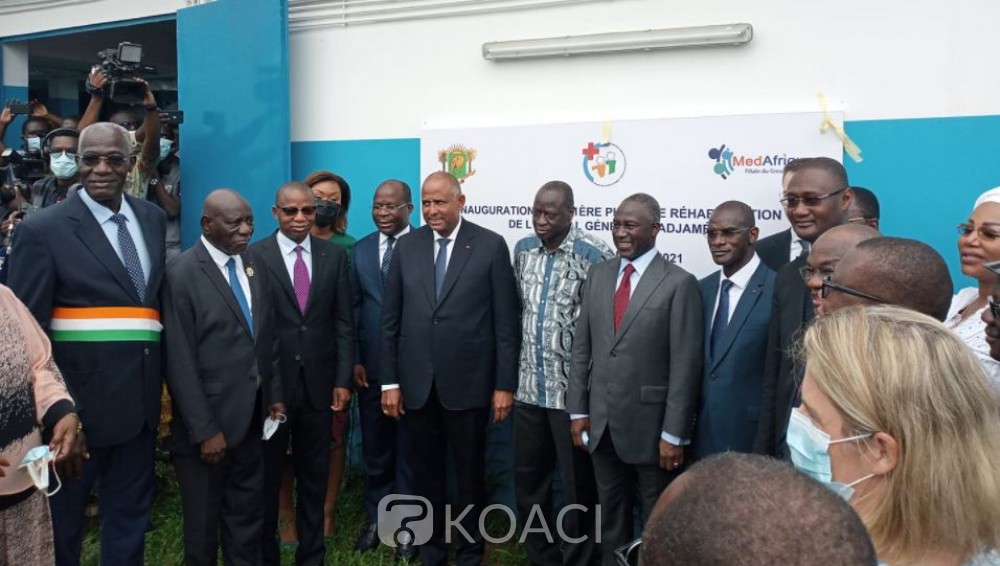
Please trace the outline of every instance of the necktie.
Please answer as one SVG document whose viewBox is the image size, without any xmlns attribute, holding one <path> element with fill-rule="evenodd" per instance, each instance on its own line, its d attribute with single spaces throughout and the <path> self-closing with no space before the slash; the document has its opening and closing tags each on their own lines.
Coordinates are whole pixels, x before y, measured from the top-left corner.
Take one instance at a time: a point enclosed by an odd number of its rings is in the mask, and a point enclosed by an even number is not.
<svg viewBox="0 0 1000 566">
<path fill-rule="evenodd" d="M 295 246 L 296 258 L 293 268 L 293 289 L 301 312 L 304 314 L 306 310 L 310 289 L 310 281 L 307 267 L 303 259 L 301 246 Z"/>
<path fill-rule="evenodd" d="M 629 263 L 625 266 L 621 282 L 614 296 L 614 329 L 616 333 L 618 331 L 627 309 L 631 293 L 631 275 L 636 271 L 632 263 Z"/>
<path fill-rule="evenodd" d="M 248 302 L 238 278 L 235 267 L 235 262 L 234 258 L 230 257 L 226 264 L 228 271 L 229 284 L 242 311 L 252 335 L 253 335 L 253 321 Z"/>
<path fill-rule="evenodd" d="M 380 269 L 383 284 L 387 276 L 392 256 L 395 237 L 391 235 L 387 237 L 387 242 L 386 249 L 383 256 Z"/>
<path fill-rule="evenodd" d="M 810 249 L 811 243 L 803 239 L 797 240 L 801 247 L 801 251 L 798 257 L 802 257 L 804 258 L 808 256 Z"/>
<path fill-rule="evenodd" d="M 119 245 L 122 255 L 123 262 L 137 292 L 140 302 L 145 302 L 145 296 L 146 284 L 145 277 L 135 244 L 126 226 L 127 219 L 122 213 L 117 213 L 112 216 L 112 221 L 117 224 L 118 239 Z"/>
<path fill-rule="evenodd" d="M 732 281 L 728 279 L 722 279 L 718 307 L 712 324 L 711 337 L 711 352 L 713 356 L 716 354 L 721 346 L 722 339 L 728 326 L 729 318 L 729 292 L 733 285 Z"/>
<path fill-rule="evenodd" d="M 437 241 L 439 248 L 435 262 L 435 284 L 436 298 L 439 299 L 442 290 L 446 272 L 447 264 L 447 247 L 450 242 L 449 238 L 442 238 Z"/>
</svg>

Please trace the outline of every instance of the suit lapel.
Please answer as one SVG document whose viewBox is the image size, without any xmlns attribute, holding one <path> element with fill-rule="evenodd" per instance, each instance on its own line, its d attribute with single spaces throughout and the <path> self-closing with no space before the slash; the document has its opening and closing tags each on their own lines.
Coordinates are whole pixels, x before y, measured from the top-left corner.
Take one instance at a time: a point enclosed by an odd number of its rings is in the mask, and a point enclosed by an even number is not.
<svg viewBox="0 0 1000 566">
<path fill-rule="evenodd" d="M 709 359 L 711 355 L 711 339 L 712 327 L 714 322 L 715 306 L 718 298 L 720 282 L 723 275 L 722 270 L 711 275 L 708 283 L 708 287 L 704 289 L 703 306 L 704 319 L 703 346 L 705 359 Z"/>
<path fill-rule="evenodd" d="M 136 304 L 141 304 L 137 291 L 123 263 L 114 250 L 105 233 L 81 198 L 66 199 L 66 204 L 79 207 L 74 215 L 79 221 L 77 235 L 84 243 L 88 249 Z"/>
<path fill-rule="evenodd" d="M 468 222 L 464 222 L 463 228 L 459 233 L 455 241 L 450 244 L 453 248 L 448 263 L 440 297 L 436 304 L 439 305 L 445 301 L 449 293 L 454 286 L 465 266 L 472 254 L 475 235 L 473 228 Z"/>
<path fill-rule="evenodd" d="M 222 274 L 218 266 L 212 259 L 207 249 L 205 249 L 204 244 L 199 240 L 196 246 L 196 254 L 202 270 L 221 296 L 234 315 L 241 324 L 249 336 L 250 330 L 240 307 L 227 280 Z M 253 304 L 259 308 L 260 301 L 253 299 Z M 253 292 L 254 278 L 250 278 L 251 282 L 251 292 Z"/>
<path fill-rule="evenodd" d="M 661 284 L 666 274 L 666 262 L 657 252 L 646 271 L 642 274 L 637 287 L 633 292 L 620 327 L 615 337 L 615 343 L 621 340 L 645 304 Z"/>
<path fill-rule="evenodd" d="M 329 259 L 325 251 L 318 249 L 315 240 L 312 240 L 310 248 L 312 263 L 312 271 L 310 281 L 310 289 L 307 303 L 306 312 L 313 308 L 319 283 L 325 280 Z M 288 289 L 292 290 L 292 295 L 294 298 L 294 290 L 289 280 Z M 294 304 L 298 305 L 297 300 Z M 285 271 L 287 275 L 287 269 Z M 313 238 L 313 236 L 308 237 Z"/>
<path fill-rule="evenodd" d="M 256 336 L 260 333 L 263 320 L 263 314 L 267 299 L 264 293 L 265 290 L 262 285 L 260 277 L 257 272 L 257 267 L 264 267 L 255 265 L 254 258 L 249 252 L 244 252 L 241 256 L 246 276 L 247 275 L 251 296 L 251 304 L 252 322 L 254 327 L 252 333 L 249 332 L 249 328 L 245 323 L 244 325 L 253 340 L 256 341 Z M 240 319 L 246 321 L 241 312 Z"/>
<path fill-rule="evenodd" d="M 416 262 L 415 273 L 423 279 L 423 286 L 432 312 L 436 308 L 434 263 L 436 255 L 433 232 L 429 227 L 421 228 L 421 231 L 414 236 L 423 240 L 419 245 L 415 247 L 418 250 L 426 250 L 422 252 L 417 251 L 417 257 L 412 260 Z M 430 267 L 428 270 L 426 262 L 429 262 Z"/>
<path fill-rule="evenodd" d="M 712 357 L 711 365 L 713 369 L 724 357 L 741 331 L 747 319 L 761 297 L 767 267 L 762 261 L 748 282 L 747 287 L 743 292 L 731 318 L 722 339 L 718 353 Z"/>
<path fill-rule="evenodd" d="M 277 232 L 270 237 L 264 240 L 261 245 L 261 253 L 259 259 L 269 266 L 272 272 L 277 274 L 278 283 L 287 295 L 297 310 L 298 304 L 287 269 L 282 256 L 281 249 L 277 242 Z"/>
</svg>

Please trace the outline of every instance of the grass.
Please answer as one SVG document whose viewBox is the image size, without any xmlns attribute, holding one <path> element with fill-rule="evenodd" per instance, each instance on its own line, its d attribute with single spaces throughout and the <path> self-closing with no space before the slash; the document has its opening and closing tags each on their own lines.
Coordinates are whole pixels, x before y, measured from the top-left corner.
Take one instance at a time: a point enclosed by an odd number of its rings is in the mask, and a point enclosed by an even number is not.
<svg viewBox="0 0 1000 566">
<path fill-rule="evenodd" d="M 158 461 L 156 465 L 157 492 L 152 513 L 153 529 L 146 534 L 145 564 L 149 566 L 179 566 L 183 564 L 182 515 L 177 483 L 172 466 L 168 462 Z M 337 532 L 327 543 L 326 564 L 340 566 L 393 565 L 393 549 L 385 547 L 363 554 L 353 553 L 353 545 L 365 520 L 362 490 L 362 476 L 353 468 L 346 473 L 336 512 Z M 530 564 L 522 548 L 515 539 L 503 545 L 487 545 L 485 564 L 492 566 L 512 566 Z M 99 566 L 99 536 L 96 518 L 89 526 L 83 543 L 82 564 L 86 566 Z M 501 537 L 510 530 L 509 518 L 502 513 L 490 513 L 486 529 L 495 537 Z M 282 548 L 282 565 L 294 565 L 294 549 Z"/>
</svg>

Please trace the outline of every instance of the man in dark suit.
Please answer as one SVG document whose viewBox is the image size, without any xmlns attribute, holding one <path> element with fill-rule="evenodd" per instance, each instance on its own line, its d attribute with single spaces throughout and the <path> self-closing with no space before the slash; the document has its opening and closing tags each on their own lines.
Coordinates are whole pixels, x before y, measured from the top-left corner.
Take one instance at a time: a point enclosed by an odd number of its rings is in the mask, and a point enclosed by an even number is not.
<svg viewBox="0 0 1000 566">
<path fill-rule="evenodd" d="M 793 346 L 801 330 L 812 320 L 814 313 L 812 301 L 799 270 L 805 265 L 807 255 L 801 255 L 777 271 L 775 284 L 759 424 L 754 442 L 754 452 L 786 457 L 785 435 L 791 407 L 797 400 L 796 372 Z M 797 169 L 790 179 L 781 201 L 787 212 L 795 233 L 811 246 L 826 230 L 848 222 L 847 210 L 852 199 L 845 168 L 838 162 L 828 157 L 796 159 Z"/>
<path fill-rule="evenodd" d="M 276 535 L 278 523 L 278 500 L 290 436 L 291 442 L 291 460 L 297 484 L 296 522 L 299 542 L 296 552 L 296 564 L 323 565 L 325 556 L 323 504 L 327 490 L 331 436 L 331 401 L 333 410 L 346 410 L 350 400 L 350 384 L 354 355 L 354 339 L 351 315 L 351 300 L 347 255 L 344 249 L 326 240 L 310 236 L 316 210 L 316 199 L 308 185 L 292 181 L 278 188 L 272 212 L 279 224 L 279 230 L 250 248 L 268 272 L 279 337 L 282 386 L 288 419 L 264 445 L 265 481 L 265 500 L 262 550 L 265 564 L 280 565 L 280 552 Z"/>
<path fill-rule="evenodd" d="M 216 565 L 220 530 L 224 561 L 230 565 L 260 564 L 264 498 L 261 430 L 266 420 L 279 421 L 285 413 L 278 359 L 278 336 L 267 271 L 246 249 L 253 231 L 253 215 L 247 202 L 233 190 L 219 189 L 206 196 L 201 222 L 202 238 L 168 265 L 164 297 L 164 326 L 167 354 L 167 380 L 173 400 L 170 447 L 180 489 L 186 565 Z"/>
<path fill-rule="evenodd" d="M 792 227 L 760 239 L 756 244 L 756 255 L 771 269 L 776 272 L 782 267 L 799 257 L 808 254 L 809 242 L 797 234 L 793 234 Z M 799 169 L 804 161 L 797 159 L 786 163 L 782 174 L 781 189 L 782 196 L 786 192 L 792 176 Z M 790 212 L 785 206 L 785 212 L 791 220 Z"/>
<path fill-rule="evenodd" d="M 651 196 L 640 193 L 626 198 L 618 208 L 613 219 L 613 239 L 620 258 L 597 263 L 590 270 L 583 293 L 583 300 L 573 343 L 566 409 L 570 413 L 572 438 L 576 447 L 588 449 L 592 456 L 601 511 L 601 527 L 604 564 L 614 564 L 613 551 L 633 538 L 633 507 L 638 497 L 645 518 L 670 480 L 679 473 L 685 461 L 684 446 L 690 442 L 702 375 L 702 344 L 703 318 L 697 281 L 690 273 L 665 261 L 655 247 L 655 239 L 660 230 L 660 206 Z"/>
<path fill-rule="evenodd" d="M 458 181 L 448 173 L 436 172 L 425 178 L 421 193 L 422 213 L 427 224 L 398 242 L 387 276 L 382 323 L 381 376 L 383 409 L 391 418 L 403 415 L 412 442 L 418 494 L 429 499 L 433 509 L 434 530 L 430 541 L 420 547 L 421 561 L 427 566 L 443 565 L 448 557 L 445 535 L 446 448 L 450 448 L 457 474 L 457 504 L 454 508 L 467 513 L 457 522 L 468 535 L 460 534 L 456 562 L 462 565 L 480 564 L 483 557 L 483 537 L 477 524 L 486 502 L 485 469 L 486 430 L 491 406 L 494 424 L 503 421 L 511 412 L 517 381 L 519 346 L 518 302 L 508 247 L 501 236 L 460 218 L 465 199 Z"/>
<path fill-rule="evenodd" d="M 716 207 L 708 223 L 707 238 L 713 261 L 723 268 L 700 281 L 704 313 L 705 326 L 704 347 L 704 375 L 695 444 L 698 459 L 723 451 L 751 452 L 758 422 L 775 274 L 753 253 L 758 234 L 751 208 L 743 202 L 729 201 Z"/>
<path fill-rule="evenodd" d="M 364 473 L 364 498 L 367 521 L 355 545 L 355 551 L 366 552 L 379 546 L 377 515 L 379 502 L 390 493 L 415 494 L 412 462 L 404 429 L 382 412 L 380 366 L 381 322 L 385 281 L 398 240 L 413 230 L 409 223 L 409 216 L 413 209 L 410 187 L 404 181 L 388 180 L 379 185 L 373 199 L 372 216 L 378 230 L 358 241 L 354 248 L 354 260 L 351 266 L 354 314 L 357 343 L 357 363 L 354 368 L 354 379 L 358 394 L 358 406 L 360 414 Z M 398 558 L 415 559 L 418 550 L 411 544 L 401 544 L 396 551 Z"/>
<path fill-rule="evenodd" d="M 160 293 L 165 253 L 165 216 L 157 206 L 123 195 L 124 182 L 132 163 L 126 130 L 116 124 L 100 123 L 89 127 L 80 135 L 78 159 L 83 190 L 59 204 L 34 213 L 18 228 L 10 265 L 9 285 L 30 310 L 53 341 L 53 356 L 76 403 L 85 433 L 77 438 L 90 451 L 79 479 L 65 481 L 59 493 L 51 499 L 57 563 L 63 565 L 79 564 L 84 525 L 84 512 L 92 487 L 99 482 L 98 498 L 101 521 L 101 562 L 107 564 L 143 564 L 144 537 L 154 493 L 154 440 L 159 418 L 162 369 L 160 342 Z M 81 470 L 62 470 L 70 476 Z"/>
</svg>

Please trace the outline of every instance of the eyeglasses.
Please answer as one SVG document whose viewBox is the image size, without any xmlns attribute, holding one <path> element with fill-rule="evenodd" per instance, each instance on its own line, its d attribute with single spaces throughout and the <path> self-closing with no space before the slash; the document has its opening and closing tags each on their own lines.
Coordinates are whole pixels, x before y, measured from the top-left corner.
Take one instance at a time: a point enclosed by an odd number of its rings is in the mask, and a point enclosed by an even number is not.
<svg viewBox="0 0 1000 566">
<path fill-rule="evenodd" d="M 711 240 L 721 235 L 724 239 L 730 239 L 741 233 L 749 230 L 751 228 L 724 228 L 726 229 L 708 230 L 705 231 L 706 239 Z"/>
<path fill-rule="evenodd" d="M 819 196 L 795 197 L 786 197 L 779 200 L 779 201 L 785 208 L 792 209 L 797 208 L 800 203 L 805 205 L 808 208 L 818 207 L 824 200 L 846 191 L 846 187 L 839 190 Z"/>
<path fill-rule="evenodd" d="M 72 159 L 76 159 L 76 153 L 68 151 L 63 151 L 59 152 L 51 152 L 49 157 L 68 157 Z"/>
<path fill-rule="evenodd" d="M 850 295 L 880 304 L 885 304 L 886 300 L 840 284 L 832 281 L 832 276 L 827 276 L 823 279 L 820 294 L 821 298 L 826 299 L 831 289 Z"/>
<path fill-rule="evenodd" d="M 998 323 L 1000 323 L 1000 304 L 995 301 L 991 294 L 988 299 L 989 308 L 994 320 Z"/>
<path fill-rule="evenodd" d="M 88 153 L 76 158 L 84 165 L 88 167 L 95 167 L 102 161 L 103 161 L 113 168 L 120 168 L 125 165 L 128 160 L 127 157 L 120 155 L 100 156 L 95 154 L 90 154 Z"/>
<path fill-rule="evenodd" d="M 282 213 L 288 216 L 297 216 L 299 212 L 306 216 L 310 216 L 315 214 L 317 207 L 315 206 L 293 207 L 290 206 L 286 207 L 279 207 Z"/>
<path fill-rule="evenodd" d="M 638 564 L 639 553 L 642 543 L 642 539 L 640 538 L 614 549 L 613 554 L 615 561 L 615 566 L 633 566 Z"/>
<path fill-rule="evenodd" d="M 118 124 L 128 130 L 134 130 L 138 129 L 141 123 L 137 122 L 123 121 Z"/>
<path fill-rule="evenodd" d="M 962 223 L 957 226 L 958 233 L 962 236 L 968 236 L 975 232 L 982 239 L 988 241 L 993 241 L 1000 237 L 1000 232 L 995 231 L 984 226 L 980 226 L 977 228 L 971 224 Z"/>
<path fill-rule="evenodd" d="M 393 212 L 398 210 L 411 204 L 412 203 L 406 202 L 397 205 L 383 204 L 373 204 L 372 209 L 373 213 L 377 213 L 382 211 Z"/>
<path fill-rule="evenodd" d="M 829 267 L 825 267 L 817 269 L 807 266 L 802 266 L 798 270 L 803 280 L 807 281 L 811 278 L 818 275 L 822 279 L 826 279 L 832 276 L 833 272 L 833 268 Z"/>
</svg>

